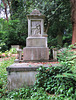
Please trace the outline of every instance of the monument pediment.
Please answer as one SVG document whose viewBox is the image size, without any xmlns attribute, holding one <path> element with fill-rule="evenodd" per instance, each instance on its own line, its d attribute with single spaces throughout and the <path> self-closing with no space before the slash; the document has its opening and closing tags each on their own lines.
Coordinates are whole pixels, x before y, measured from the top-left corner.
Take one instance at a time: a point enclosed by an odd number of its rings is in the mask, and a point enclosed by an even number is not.
<svg viewBox="0 0 76 100">
<path fill-rule="evenodd" d="M 31 15 L 41 15 L 40 11 L 36 9 L 35 8 L 32 12 L 32 13 L 29 14 Z"/>
<path fill-rule="evenodd" d="M 45 15 L 42 15 L 39 10 L 35 9 L 31 12 L 31 13 L 27 15 L 27 18 L 32 19 L 32 18 L 37 19 L 37 18 L 40 19 L 44 19 L 45 17 Z"/>
</svg>

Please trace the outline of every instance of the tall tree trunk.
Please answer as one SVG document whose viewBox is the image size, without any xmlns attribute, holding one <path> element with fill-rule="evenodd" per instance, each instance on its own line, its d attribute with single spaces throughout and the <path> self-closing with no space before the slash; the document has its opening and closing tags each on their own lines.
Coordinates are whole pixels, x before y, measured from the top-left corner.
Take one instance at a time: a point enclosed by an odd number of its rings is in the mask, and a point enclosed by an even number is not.
<svg viewBox="0 0 76 100">
<path fill-rule="evenodd" d="M 72 44 L 76 43 L 76 0 L 71 0 L 72 10 L 72 29 L 73 33 L 72 34 Z"/>
<path fill-rule="evenodd" d="M 5 9 L 6 19 L 8 22 L 8 18 L 7 9 L 7 5 L 5 1 L 6 0 L 2 0 L 3 3 L 5 8 L 3 9 Z"/>
</svg>

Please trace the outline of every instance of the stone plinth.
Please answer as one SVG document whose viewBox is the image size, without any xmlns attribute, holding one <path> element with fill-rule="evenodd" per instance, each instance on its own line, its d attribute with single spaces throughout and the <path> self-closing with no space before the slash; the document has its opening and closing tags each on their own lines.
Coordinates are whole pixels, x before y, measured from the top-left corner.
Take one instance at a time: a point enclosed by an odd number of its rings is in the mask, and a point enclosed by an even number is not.
<svg viewBox="0 0 76 100">
<path fill-rule="evenodd" d="M 36 72 L 32 70 L 30 71 L 25 71 L 27 72 L 21 71 L 23 72 L 19 72 L 13 71 L 15 72 L 10 72 L 10 74 L 8 76 L 8 87 L 7 85 L 8 90 L 19 89 L 17 88 L 28 86 L 34 85 L 36 79 L 35 76 L 37 74 L 37 70 Z"/>
<path fill-rule="evenodd" d="M 23 59 L 24 61 L 28 60 L 32 60 L 30 61 L 35 60 L 39 61 L 37 60 L 43 60 L 41 61 L 45 60 L 49 60 L 49 51 L 48 47 L 25 47 L 23 50 Z"/>
<path fill-rule="evenodd" d="M 29 85 L 27 86 L 31 85 L 34 85 L 36 79 L 35 75 L 37 74 L 36 68 L 37 69 L 39 68 L 34 66 L 35 67 L 30 66 L 32 67 L 28 66 L 28 64 L 24 63 L 16 63 L 12 65 L 5 69 L 8 71 L 8 79 L 7 77 L 8 81 L 7 87 L 9 91 L 10 90 L 17 89 L 21 87 Z"/>
<path fill-rule="evenodd" d="M 26 40 L 26 47 L 47 47 L 47 46 L 46 42 L 47 44 L 46 39 L 45 37 L 28 37 Z"/>
</svg>

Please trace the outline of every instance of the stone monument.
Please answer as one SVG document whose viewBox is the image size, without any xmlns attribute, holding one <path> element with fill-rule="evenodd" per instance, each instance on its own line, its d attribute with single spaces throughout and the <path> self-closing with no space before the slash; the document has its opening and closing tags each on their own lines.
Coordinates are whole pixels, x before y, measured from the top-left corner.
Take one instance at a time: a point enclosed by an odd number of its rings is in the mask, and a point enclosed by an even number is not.
<svg viewBox="0 0 76 100">
<path fill-rule="evenodd" d="M 36 9 L 32 11 L 32 14 L 31 12 L 28 16 L 27 14 L 28 24 L 28 36 L 26 40 L 26 46 L 23 50 L 23 60 L 26 61 L 45 61 L 49 60 L 49 48 L 47 46 L 47 34 L 44 34 L 44 20 L 45 16 L 41 14 L 38 10 L 37 11 Z"/>
<path fill-rule="evenodd" d="M 44 20 L 45 16 L 41 14 L 38 10 L 35 9 L 30 15 L 27 15 L 28 21 L 28 36 L 26 40 L 26 46 L 23 50 L 23 59 L 25 61 L 45 61 L 49 60 L 49 48 L 47 46 L 47 34 L 44 34 Z M 8 90 L 17 89 L 23 86 L 28 85 L 34 85 L 36 79 L 35 75 L 39 72 L 36 70 L 40 67 L 38 66 L 43 66 L 47 67 L 51 65 L 44 63 L 46 64 L 39 63 L 39 64 L 35 62 L 36 63 L 24 62 L 22 61 L 20 64 L 19 62 L 21 59 L 21 53 L 22 51 L 20 50 L 18 50 L 19 56 L 19 60 L 17 59 L 16 58 L 15 63 L 8 67 L 6 69 L 8 73 L 8 82 L 7 86 Z"/>
</svg>

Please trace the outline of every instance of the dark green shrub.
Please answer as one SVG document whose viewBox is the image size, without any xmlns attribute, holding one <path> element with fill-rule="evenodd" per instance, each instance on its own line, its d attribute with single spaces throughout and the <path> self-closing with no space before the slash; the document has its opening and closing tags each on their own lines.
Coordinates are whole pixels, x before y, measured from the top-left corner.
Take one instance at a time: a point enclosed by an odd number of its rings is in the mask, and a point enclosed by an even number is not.
<svg viewBox="0 0 76 100">
<path fill-rule="evenodd" d="M 7 46 L 4 42 L 0 41 L 0 42 L 0 51 L 4 52 L 5 51 L 9 48 Z"/>
<path fill-rule="evenodd" d="M 74 60 L 72 60 L 73 56 L 73 52 L 68 51 L 70 50 L 66 50 L 62 52 L 59 56 L 59 61 L 61 61 L 60 66 L 53 66 L 48 68 L 44 67 L 41 66 L 39 69 L 39 74 L 38 72 L 37 77 L 36 86 L 39 87 L 43 87 L 45 90 L 46 91 L 51 94 L 60 95 L 62 95 L 62 97 L 66 97 L 65 96 L 69 98 L 70 97 L 74 99 L 76 98 L 75 93 L 76 95 L 76 65 Z"/>
<path fill-rule="evenodd" d="M 70 71 L 70 69 L 65 66 L 67 65 L 64 66 L 58 66 L 49 68 L 41 67 L 39 69 L 39 74 L 37 76 L 36 86 L 39 87 L 43 87 L 45 90 L 46 91 L 51 94 L 61 94 L 69 96 L 73 96 L 71 95 L 75 93 L 76 85 L 75 86 L 76 81 L 75 81 L 73 77 L 72 79 L 72 74 L 70 74 L 74 72 Z M 71 77 L 67 76 L 68 73 Z M 62 76 L 57 76 L 60 75 Z"/>
<path fill-rule="evenodd" d="M 18 90 L 11 91 L 8 95 L 8 98 L 13 99 L 14 98 L 15 99 L 19 98 L 33 100 L 49 100 L 50 97 L 48 96 L 42 87 L 40 88 L 36 88 L 36 89 L 33 87 L 24 87 L 26 88 L 21 88 Z"/>
<path fill-rule="evenodd" d="M 31 89 L 33 88 L 29 87 L 25 87 L 21 88 L 17 90 L 14 90 L 10 92 L 9 91 L 8 98 L 12 99 L 15 98 L 13 99 L 21 98 L 25 98 L 26 100 L 27 97 L 30 98 L 32 90 L 31 92 Z"/>
</svg>

